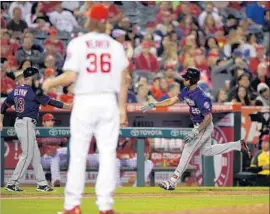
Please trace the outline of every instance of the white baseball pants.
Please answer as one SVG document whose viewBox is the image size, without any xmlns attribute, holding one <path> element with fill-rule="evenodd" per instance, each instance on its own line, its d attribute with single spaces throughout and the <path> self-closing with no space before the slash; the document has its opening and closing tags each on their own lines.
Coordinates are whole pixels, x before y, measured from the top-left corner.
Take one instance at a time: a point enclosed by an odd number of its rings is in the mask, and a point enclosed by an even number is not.
<svg viewBox="0 0 270 214">
<path fill-rule="evenodd" d="M 74 105 L 71 116 L 71 130 L 70 153 L 70 159 L 69 168 L 67 176 L 67 182 L 65 190 L 65 201 L 64 208 L 67 210 L 71 209 L 76 206 L 81 204 L 81 196 L 84 190 L 86 162 L 91 138 L 94 135 L 97 141 L 97 145 L 99 152 L 99 170 L 96 185 L 96 191 L 97 199 L 96 203 L 100 211 L 111 210 L 114 202 L 113 195 L 116 185 L 116 150 L 120 126 L 118 105 L 116 96 L 112 93 L 106 93 L 108 94 L 76 95 L 75 98 Z"/>
<path fill-rule="evenodd" d="M 240 151 L 241 149 L 241 145 L 240 141 L 232 142 L 223 144 L 211 145 L 211 136 L 214 126 L 212 122 L 208 127 L 197 136 L 194 140 L 187 144 L 185 144 L 179 163 L 174 173 L 177 177 L 181 177 L 183 173 L 186 169 L 194 153 L 200 148 L 200 151 L 202 155 L 208 156 L 212 156 L 236 150 Z"/>
<path fill-rule="evenodd" d="M 65 147 L 63 148 L 58 148 L 56 153 L 55 156 L 50 156 L 46 154 L 41 157 L 41 162 L 43 169 L 49 169 L 51 173 L 52 177 L 52 183 L 53 183 L 57 180 L 61 181 L 60 180 L 60 168 L 66 166 L 68 161 L 67 148 Z"/>
</svg>

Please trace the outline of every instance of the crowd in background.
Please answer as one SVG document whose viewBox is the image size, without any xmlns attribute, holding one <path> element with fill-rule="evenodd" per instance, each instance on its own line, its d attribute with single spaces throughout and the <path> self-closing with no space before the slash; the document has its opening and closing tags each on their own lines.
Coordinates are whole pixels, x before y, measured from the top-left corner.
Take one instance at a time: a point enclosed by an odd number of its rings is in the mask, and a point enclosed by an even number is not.
<svg viewBox="0 0 270 214">
<path fill-rule="evenodd" d="M 128 102 L 144 104 L 150 101 L 159 101 L 176 95 L 183 87 L 181 76 L 187 67 L 198 67 L 201 72 L 200 86 L 216 103 L 237 102 L 248 106 L 252 105 L 265 106 L 269 105 L 270 95 L 269 89 L 270 81 L 269 65 L 270 61 L 269 37 L 270 31 L 270 2 L 167 2 L 163 1 L 157 2 L 110 2 L 104 2 L 109 8 L 110 21 L 107 25 L 107 33 L 123 44 L 130 62 L 129 69 L 130 77 Z M 65 48 L 70 40 L 85 33 L 84 24 L 85 19 L 84 14 L 94 3 L 93 1 L 79 2 L 52 2 L 1 2 L 1 32 L 0 36 L 1 48 L 1 96 L 5 97 L 16 85 L 21 83 L 22 70 L 30 66 L 38 67 L 46 79 L 63 73 L 62 68 L 65 57 Z M 54 88 L 48 95 L 64 102 L 73 102 L 73 85 L 63 88 Z"/>
</svg>

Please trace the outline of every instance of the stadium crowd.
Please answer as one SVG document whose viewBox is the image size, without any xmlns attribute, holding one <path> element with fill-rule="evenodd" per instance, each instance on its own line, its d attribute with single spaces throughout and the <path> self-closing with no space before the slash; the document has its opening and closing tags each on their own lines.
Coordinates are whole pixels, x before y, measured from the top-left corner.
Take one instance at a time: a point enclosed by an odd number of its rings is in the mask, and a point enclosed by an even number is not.
<svg viewBox="0 0 270 214">
<path fill-rule="evenodd" d="M 163 1 L 157 2 L 120 2 L 108 2 L 104 2 L 109 8 L 110 21 L 107 25 L 107 33 L 123 44 L 130 62 L 130 78 L 128 102 L 143 104 L 150 101 L 161 100 L 176 95 L 183 86 L 181 76 L 187 67 L 198 67 L 201 71 L 200 87 L 217 103 L 232 102 L 239 102 L 243 105 L 255 105 L 264 106 L 269 105 L 270 95 L 269 89 L 270 81 L 269 65 L 270 61 L 269 37 L 270 31 L 270 2 L 167 2 Z M 85 18 L 84 13 L 95 3 L 91 1 L 79 2 L 51 2 L 1 2 L 1 94 L 4 98 L 16 85 L 22 83 L 22 70 L 32 65 L 38 67 L 42 72 L 45 79 L 61 74 L 67 44 L 71 39 L 86 33 L 83 26 Z M 49 95 L 64 102 L 73 102 L 73 85 L 66 88 L 54 88 Z"/>
</svg>

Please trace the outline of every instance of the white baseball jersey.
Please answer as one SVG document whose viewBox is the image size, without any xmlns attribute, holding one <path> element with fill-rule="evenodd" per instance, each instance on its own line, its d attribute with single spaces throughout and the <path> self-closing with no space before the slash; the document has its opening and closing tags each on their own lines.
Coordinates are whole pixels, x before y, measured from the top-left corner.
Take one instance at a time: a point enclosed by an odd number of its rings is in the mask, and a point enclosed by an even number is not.
<svg viewBox="0 0 270 214">
<path fill-rule="evenodd" d="M 123 46 L 118 42 L 106 34 L 99 33 L 95 32 L 92 32 L 76 38 L 70 41 L 67 48 L 67 55 L 66 60 L 64 64 L 63 70 L 77 72 L 78 76 L 74 88 L 74 92 L 76 95 L 85 94 L 112 93 L 120 93 L 121 74 L 128 66 L 129 62 L 126 56 Z"/>
</svg>

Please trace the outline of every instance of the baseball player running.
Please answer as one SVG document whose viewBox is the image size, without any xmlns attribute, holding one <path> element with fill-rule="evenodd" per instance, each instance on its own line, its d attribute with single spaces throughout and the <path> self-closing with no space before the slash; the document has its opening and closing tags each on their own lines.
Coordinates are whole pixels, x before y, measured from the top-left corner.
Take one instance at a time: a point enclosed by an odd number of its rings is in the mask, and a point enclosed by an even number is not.
<svg viewBox="0 0 270 214">
<path fill-rule="evenodd" d="M 119 133 L 120 123 L 126 122 L 126 108 L 125 103 L 127 99 L 126 69 L 129 63 L 122 45 L 106 34 L 106 23 L 108 19 L 108 8 L 102 4 L 97 3 L 92 6 L 86 15 L 88 18 L 85 26 L 89 33 L 71 40 L 67 48 L 67 57 L 63 67 L 64 73 L 56 78 L 48 79 L 43 83 L 43 88 L 46 92 L 51 88 L 60 85 L 68 85 L 75 81 L 74 90 L 75 97 L 73 110 L 71 116 L 71 121 L 70 160 L 65 191 L 64 214 L 80 214 L 81 195 L 84 189 L 86 161 L 89 148 L 90 139 L 94 135 L 97 141 L 97 145 L 99 152 L 99 171 L 96 184 L 97 204 L 98 208 L 102 214 L 110 214 L 114 213 L 112 209 L 113 203 L 113 195 L 116 185 L 116 149 Z"/>
<path fill-rule="evenodd" d="M 71 109 L 71 105 L 66 105 L 61 102 L 54 100 L 47 96 L 43 94 L 36 95 L 36 89 L 34 84 L 39 78 L 39 72 L 37 68 L 30 67 L 23 71 L 24 80 L 24 84 L 17 86 L 8 96 L 5 100 L 1 108 L 0 131 L 3 127 L 3 121 L 4 115 L 6 111 L 10 106 L 14 105 L 17 117 L 16 116 L 15 129 L 17 136 L 21 143 L 22 154 L 20 156 L 19 161 L 11 178 L 8 182 L 5 188 L 9 191 L 14 191 L 18 192 L 23 190 L 19 186 L 19 184 L 28 167 L 30 163 L 32 164 L 37 182 L 37 186 L 36 190 L 44 192 L 52 191 L 53 189 L 48 186 L 40 161 L 40 152 L 36 140 L 36 136 L 35 131 L 37 120 L 39 116 L 39 109 L 40 105 L 50 105 L 58 108 Z"/>
<path fill-rule="evenodd" d="M 190 118 L 193 123 L 194 127 L 191 132 L 187 134 L 184 138 L 185 145 L 183 151 L 180 161 L 173 175 L 169 180 L 162 182 L 158 185 L 166 190 L 174 190 L 177 184 L 177 180 L 181 177 L 194 153 L 200 148 L 201 154 L 207 156 L 212 156 L 220 154 L 229 152 L 233 150 L 244 151 L 249 154 L 249 150 L 244 140 L 223 144 L 211 145 L 211 135 L 214 126 L 212 120 L 212 104 L 210 98 L 206 96 L 202 90 L 197 86 L 197 83 L 200 79 L 200 71 L 195 68 L 188 68 L 186 73 L 183 76 L 185 88 L 176 96 L 157 103 L 150 103 L 142 107 L 142 111 L 145 112 L 150 110 L 156 107 L 162 107 L 169 106 L 173 105 L 182 100 L 189 105 L 190 109 Z"/>
</svg>

